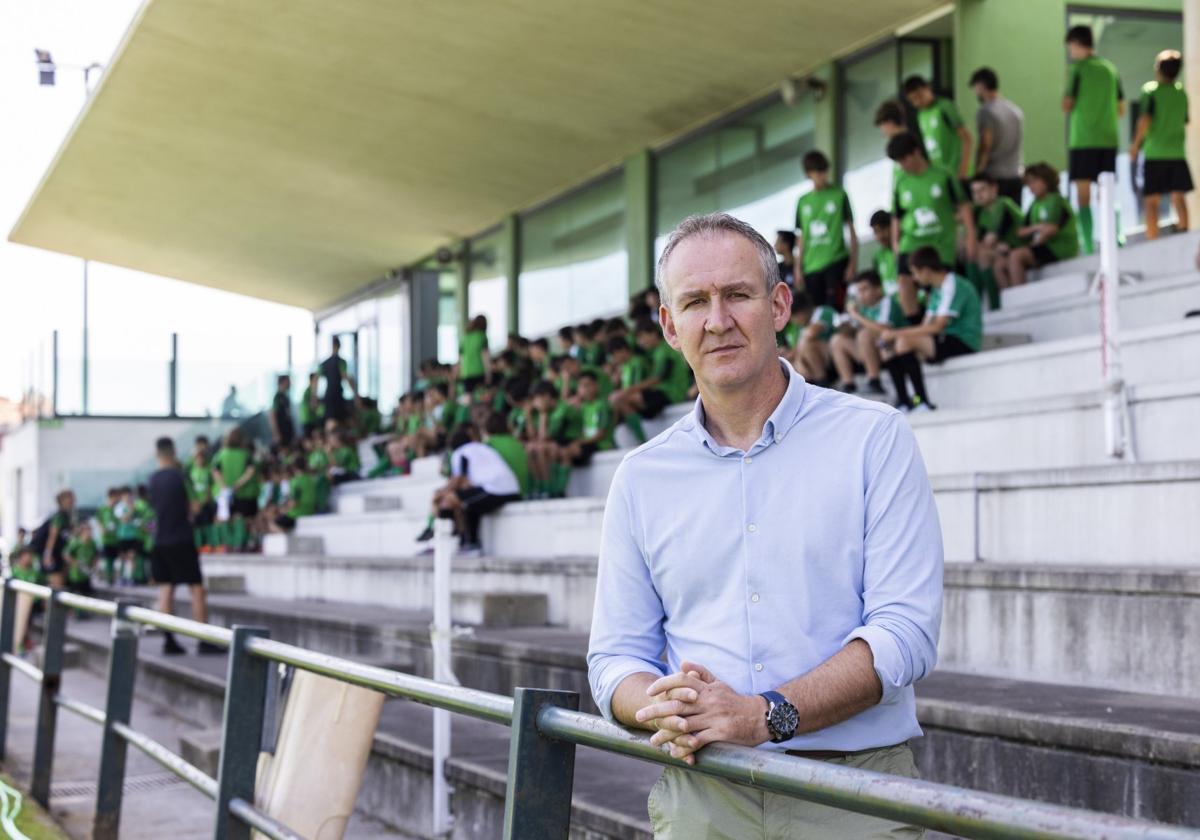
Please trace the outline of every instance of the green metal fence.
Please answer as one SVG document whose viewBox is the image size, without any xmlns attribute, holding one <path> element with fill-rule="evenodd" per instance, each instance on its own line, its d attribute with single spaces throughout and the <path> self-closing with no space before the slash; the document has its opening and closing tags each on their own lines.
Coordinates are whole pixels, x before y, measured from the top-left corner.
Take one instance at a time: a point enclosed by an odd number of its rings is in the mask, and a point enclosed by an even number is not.
<svg viewBox="0 0 1200 840">
<path fill-rule="evenodd" d="M 103 727 L 93 838 L 100 840 L 118 837 L 127 745 L 132 745 L 216 802 L 214 838 L 248 840 L 252 829 L 274 840 L 302 840 L 299 834 L 255 808 L 255 770 L 262 744 L 270 667 L 280 663 L 395 696 L 512 727 L 504 819 L 505 839 L 565 840 L 569 832 L 575 749 L 580 744 L 840 808 L 972 838 L 1199 839 L 1200 831 L 1007 797 L 835 765 L 761 750 L 717 744 L 705 748 L 692 768 L 650 745 L 648 737 L 578 711 L 578 694 L 520 687 L 512 698 L 437 682 L 312 651 L 269 639 L 265 629 L 235 626 L 232 630 L 203 624 L 127 604 L 84 597 L 5 578 L 0 609 L 0 761 L 5 755 L 11 673 L 20 673 L 41 685 L 30 795 L 44 806 L 49 804 L 57 712 L 61 707 Z M 139 625 L 155 627 L 229 649 L 221 749 L 216 780 L 131 726 Z M 68 612 L 73 609 L 113 619 L 105 709 L 75 701 L 62 693 L 63 646 Z M 18 592 L 46 603 L 41 669 L 13 654 L 15 605 Z"/>
</svg>

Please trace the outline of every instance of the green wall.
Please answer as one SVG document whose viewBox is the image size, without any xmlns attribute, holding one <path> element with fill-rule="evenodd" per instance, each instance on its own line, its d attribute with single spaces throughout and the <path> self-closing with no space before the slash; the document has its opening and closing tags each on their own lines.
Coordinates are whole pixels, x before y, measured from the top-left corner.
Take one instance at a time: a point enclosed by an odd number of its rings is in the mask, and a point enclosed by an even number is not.
<svg viewBox="0 0 1200 840">
<path fill-rule="evenodd" d="M 1065 117 L 1061 111 L 1061 99 L 1066 80 L 1065 25 L 1068 6 L 1149 11 L 1182 12 L 1182 0 L 1089 0 L 1085 3 L 1069 3 L 1064 0 L 959 0 L 955 13 L 954 62 L 955 78 L 955 99 L 967 123 L 973 130 L 976 108 L 975 97 L 967 83 L 973 70 L 984 65 L 992 67 L 999 77 L 1001 93 L 1016 103 L 1025 113 L 1025 162 L 1044 160 L 1059 168 L 1066 165 Z M 1126 80 L 1127 97 L 1136 89 L 1130 80 Z"/>
</svg>

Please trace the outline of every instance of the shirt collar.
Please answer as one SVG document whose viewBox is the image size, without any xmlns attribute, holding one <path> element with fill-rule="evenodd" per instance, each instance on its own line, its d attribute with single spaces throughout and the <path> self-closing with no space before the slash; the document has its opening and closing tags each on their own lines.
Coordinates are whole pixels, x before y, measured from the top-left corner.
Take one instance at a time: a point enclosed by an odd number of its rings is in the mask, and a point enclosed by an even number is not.
<svg viewBox="0 0 1200 840">
<path fill-rule="evenodd" d="M 774 443 L 780 443 L 799 418 L 807 389 L 807 383 L 793 367 L 781 359 L 780 364 L 788 379 L 788 385 L 782 398 L 765 422 L 760 438 L 751 448 L 751 453 Z M 705 426 L 705 415 L 702 398 L 698 396 L 691 414 L 691 430 L 696 440 L 715 454 L 721 456 L 743 452 L 737 448 L 720 445 L 711 435 Z"/>
</svg>

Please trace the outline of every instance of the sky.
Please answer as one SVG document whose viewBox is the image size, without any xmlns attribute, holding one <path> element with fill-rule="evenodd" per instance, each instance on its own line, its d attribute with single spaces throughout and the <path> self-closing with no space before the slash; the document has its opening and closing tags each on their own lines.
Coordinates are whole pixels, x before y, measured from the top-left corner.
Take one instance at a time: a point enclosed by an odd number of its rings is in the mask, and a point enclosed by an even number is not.
<svg viewBox="0 0 1200 840">
<path fill-rule="evenodd" d="M 0 137 L 0 397 L 17 399 L 30 378 L 47 380 L 49 367 L 49 335 L 59 329 L 60 405 L 69 412 L 81 403 L 82 263 L 79 259 L 10 243 L 8 235 L 84 103 L 83 66 L 96 62 L 107 65 L 140 5 L 140 0 L 0 0 L 0 103 L 4 116 Z M 308 311 L 93 262 L 89 271 L 89 328 L 92 363 L 90 409 L 97 413 L 155 413 L 164 400 L 170 332 L 180 333 L 181 400 L 195 413 L 223 395 L 231 382 L 246 383 L 285 363 L 287 335 L 293 335 L 294 359 L 305 362 L 311 354 L 312 316 Z M 33 49 L 49 49 L 59 67 L 56 87 L 39 87 Z"/>
</svg>

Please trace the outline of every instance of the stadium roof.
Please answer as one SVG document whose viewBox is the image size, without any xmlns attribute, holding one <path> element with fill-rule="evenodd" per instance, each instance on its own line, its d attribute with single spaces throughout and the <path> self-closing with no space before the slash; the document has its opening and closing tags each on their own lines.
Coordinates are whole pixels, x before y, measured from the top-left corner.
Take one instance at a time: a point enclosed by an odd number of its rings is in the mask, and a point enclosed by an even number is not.
<svg viewBox="0 0 1200 840">
<path fill-rule="evenodd" d="M 698 4 L 691 0 L 607 0 L 598 4 L 549 0 L 409 0 L 296 0 L 286 3 L 247 3 L 240 0 L 146 0 L 105 75 L 10 235 L 12 241 L 313 309 L 327 305 L 392 269 L 419 259 L 453 238 L 477 232 L 511 212 L 522 209 L 770 90 L 782 79 L 865 45 L 944 3 L 916 0 L 829 3 L 825 0 L 758 0 L 750 3 Z"/>
</svg>

